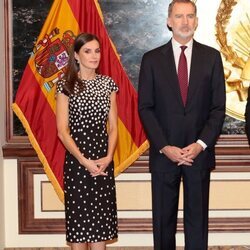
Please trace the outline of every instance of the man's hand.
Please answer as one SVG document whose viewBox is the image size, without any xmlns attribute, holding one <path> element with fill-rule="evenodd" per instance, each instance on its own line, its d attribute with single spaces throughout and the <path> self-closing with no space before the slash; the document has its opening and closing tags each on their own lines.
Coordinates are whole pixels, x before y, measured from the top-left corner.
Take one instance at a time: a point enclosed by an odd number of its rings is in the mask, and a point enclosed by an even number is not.
<svg viewBox="0 0 250 250">
<path fill-rule="evenodd" d="M 194 160 L 203 150 L 202 146 L 198 143 L 193 143 L 191 144 L 186 147 L 182 149 L 185 153 L 183 155 L 183 161 L 178 163 L 178 165 L 182 165 L 182 164 L 186 165 L 185 163 L 186 159 L 190 159 Z"/>
<path fill-rule="evenodd" d="M 165 147 L 161 149 L 161 152 L 167 156 L 171 161 L 176 162 L 178 166 L 183 164 L 188 166 L 192 166 L 193 160 L 192 158 L 188 157 L 187 158 L 188 151 L 185 150 L 174 146 L 165 146 Z"/>
</svg>

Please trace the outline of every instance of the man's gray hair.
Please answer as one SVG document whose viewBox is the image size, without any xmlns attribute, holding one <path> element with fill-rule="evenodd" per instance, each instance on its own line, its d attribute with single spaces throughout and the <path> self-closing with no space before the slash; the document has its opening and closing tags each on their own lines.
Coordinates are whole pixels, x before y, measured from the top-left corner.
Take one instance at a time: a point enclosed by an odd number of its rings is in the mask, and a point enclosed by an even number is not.
<svg viewBox="0 0 250 250">
<path fill-rule="evenodd" d="M 174 0 L 169 4 L 168 11 L 168 16 L 169 18 L 172 12 L 173 7 L 175 4 L 176 3 L 189 3 L 193 5 L 195 12 L 195 16 L 197 12 L 197 8 L 195 2 L 191 0 Z"/>
</svg>

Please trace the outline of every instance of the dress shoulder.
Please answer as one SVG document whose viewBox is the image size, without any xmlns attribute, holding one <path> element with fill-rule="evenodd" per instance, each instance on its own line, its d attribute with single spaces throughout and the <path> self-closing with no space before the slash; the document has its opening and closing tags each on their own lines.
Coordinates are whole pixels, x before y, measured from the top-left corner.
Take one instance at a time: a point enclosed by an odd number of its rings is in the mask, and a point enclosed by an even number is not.
<svg viewBox="0 0 250 250">
<path fill-rule="evenodd" d="M 105 80 L 108 84 L 109 88 L 111 92 L 118 92 L 119 88 L 115 82 L 110 76 L 102 75 L 101 77 L 102 77 L 104 82 Z"/>
<path fill-rule="evenodd" d="M 56 94 L 60 94 L 61 93 L 66 95 L 67 97 L 68 95 L 68 94 L 64 87 L 66 83 L 66 80 L 64 79 L 60 79 L 56 84 Z"/>
</svg>

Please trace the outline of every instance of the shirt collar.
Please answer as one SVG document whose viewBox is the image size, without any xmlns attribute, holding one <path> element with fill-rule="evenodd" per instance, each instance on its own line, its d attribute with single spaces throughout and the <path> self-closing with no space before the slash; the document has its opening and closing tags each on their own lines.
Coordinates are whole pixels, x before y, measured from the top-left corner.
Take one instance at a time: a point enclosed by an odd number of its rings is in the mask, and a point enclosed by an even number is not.
<svg viewBox="0 0 250 250">
<path fill-rule="evenodd" d="M 181 44 L 178 42 L 172 37 L 172 40 L 171 38 L 173 49 L 179 49 L 181 45 L 182 47 L 183 45 L 183 44 Z M 192 48 L 193 43 L 193 39 L 191 39 L 188 43 L 184 44 L 186 47 L 187 45 L 187 48 Z"/>
</svg>

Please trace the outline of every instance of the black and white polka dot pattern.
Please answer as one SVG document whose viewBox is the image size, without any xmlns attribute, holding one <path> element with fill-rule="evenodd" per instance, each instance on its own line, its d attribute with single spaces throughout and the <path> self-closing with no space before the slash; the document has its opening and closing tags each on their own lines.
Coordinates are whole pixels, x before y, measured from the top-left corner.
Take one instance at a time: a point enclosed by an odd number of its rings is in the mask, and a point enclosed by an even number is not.
<svg viewBox="0 0 250 250">
<path fill-rule="evenodd" d="M 95 242 L 110 240 L 117 237 L 117 223 L 116 198 L 113 161 L 107 168 L 108 176 L 103 176 L 91 177 L 88 171 L 67 151 L 65 158 L 64 175 L 65 209 L 66 217 L 66 237 L 67 241 L 72 243 Z M 76 83 L 74 94 L 69 95 L 69 120 L 70 134 L 85 157 L 94 160 L 106 156 L 108 147 L 107 120 L 110 107 L 110 94 L 114 91 L 118 91 L 118 87 L 110 77 L 101 75 L 97 75 L 95 79 L 84 81 L 85 87 L 84 91 L 79 92 L 79 88 Z M 63 86 L 66 80 L 60 80 L 57 84 L 57 93 L 64 93 Z"/>
</svg>

